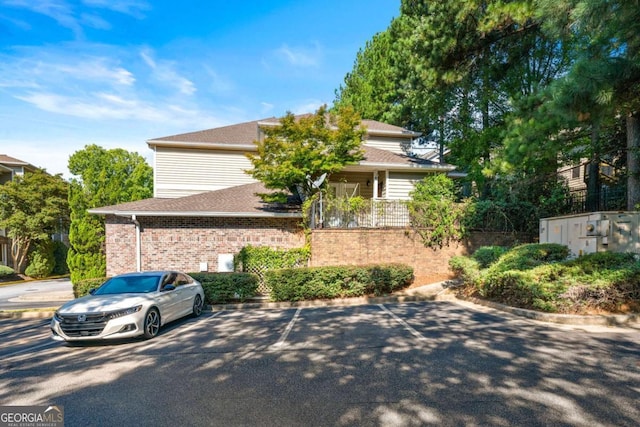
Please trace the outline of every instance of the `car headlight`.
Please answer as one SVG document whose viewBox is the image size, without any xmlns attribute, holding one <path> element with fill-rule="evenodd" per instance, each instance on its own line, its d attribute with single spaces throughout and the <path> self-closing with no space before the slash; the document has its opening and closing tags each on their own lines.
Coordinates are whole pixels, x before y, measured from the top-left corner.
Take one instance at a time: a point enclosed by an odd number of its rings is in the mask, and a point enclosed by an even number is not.
<svg viewBox="0 0 640 427">
<path fill-rule="evenodd" d="M 63 320 L 59 314 L 59 312 L 57 311 L 55 311 L 54 316 L 54 320 L 56 320 L 56 321 L 61 323 L 62 321 L 63 323 Z"/>
<path fill-rule="evenodd" d="M 133 314 L 140 311 L 142 309 L 142 305 L 138 305 L 138 306 L 106 313 L 105 316 L 109 320 L 125 316 Z"/>
</svg>

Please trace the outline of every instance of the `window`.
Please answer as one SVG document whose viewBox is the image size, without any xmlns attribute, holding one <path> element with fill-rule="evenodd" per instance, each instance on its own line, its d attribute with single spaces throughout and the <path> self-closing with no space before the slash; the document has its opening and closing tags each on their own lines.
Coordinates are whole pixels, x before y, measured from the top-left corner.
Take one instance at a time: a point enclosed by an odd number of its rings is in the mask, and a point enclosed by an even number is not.
<svg viewBox="0 0 640 427">
<path fill-rule="evenodd" d="M 342 198 L 344 197 L 349 198 L 361 195 L 359 194 L 359 183 L 347 183 L 341 182 L 343 183 L 330 183 L 330 190 L 331 194 L 337 198 Z"/>
<path fill-rule="evenodd" d="M 572 168 L 572 176 L 571 176 L 573 179 L 580 178 L 580 166 L 575 166 L 577 167 Z"/>
</svg>

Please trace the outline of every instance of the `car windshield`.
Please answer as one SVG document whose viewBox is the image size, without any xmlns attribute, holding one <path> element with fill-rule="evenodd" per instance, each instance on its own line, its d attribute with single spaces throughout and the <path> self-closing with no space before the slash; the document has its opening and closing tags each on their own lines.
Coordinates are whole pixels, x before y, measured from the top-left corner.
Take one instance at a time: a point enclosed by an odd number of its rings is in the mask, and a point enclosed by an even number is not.
<svg viewBox="0 0 640 427">
<path fill-rule="evenodd" d="M 93 294 L 96 295 L 117 294 L 126 293 L 149 293 L 157 290 L 161 276 L 126 276 L 122 277 L 115 277 L 110 279 L 98 288 L 96 290 Z"/>
</svg>

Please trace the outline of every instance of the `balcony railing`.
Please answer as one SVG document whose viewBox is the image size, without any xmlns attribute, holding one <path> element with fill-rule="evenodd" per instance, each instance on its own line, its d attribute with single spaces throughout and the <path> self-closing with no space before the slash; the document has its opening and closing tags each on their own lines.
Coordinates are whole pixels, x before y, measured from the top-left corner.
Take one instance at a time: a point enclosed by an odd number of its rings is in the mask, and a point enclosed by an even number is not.
<svg viewBox="0 0 640 427">
<path fill-rule="evenodd" d="M 317 200 L 312 204 L 310 219 L 311 228 L 332 228 L 336 229 L 355 228 L 403 228 L 409 226 L 410 222 L 409 212 L 405 200 L 396 200 L 366 199 L 361 203 L 351 204 L 345 201 L 338 203 L 334 201 L 325 201 Z"/>
</svg>

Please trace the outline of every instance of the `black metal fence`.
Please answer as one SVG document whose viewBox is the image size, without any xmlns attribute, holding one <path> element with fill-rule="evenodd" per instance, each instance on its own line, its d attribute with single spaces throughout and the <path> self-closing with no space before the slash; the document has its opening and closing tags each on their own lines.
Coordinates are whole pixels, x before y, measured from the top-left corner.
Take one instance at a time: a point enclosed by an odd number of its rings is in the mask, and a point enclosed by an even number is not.
<svg viewBox="0 0 640 427">
<path fill-rule="evenodd" d="M 597 193 L 589 193 L 585 190 L 571 192 L 569 196 L 566 200 L 565 209 L 567 214 L 592 212 L 601 211 L 611 211 L 626 210 L 627 199 L 626 188 L 610 188 L 604 187 Z"/>
</svg>

